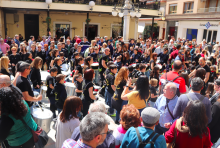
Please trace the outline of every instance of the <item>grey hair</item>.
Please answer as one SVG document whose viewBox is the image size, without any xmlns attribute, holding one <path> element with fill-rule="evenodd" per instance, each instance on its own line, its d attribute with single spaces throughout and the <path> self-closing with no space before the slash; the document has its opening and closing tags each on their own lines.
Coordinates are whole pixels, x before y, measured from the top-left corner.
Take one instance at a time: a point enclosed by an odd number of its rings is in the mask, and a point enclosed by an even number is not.
<svg viewBox="0 0 220 148">
<path fill-rule="evenodd" d="M 176 85 L 172 82 L 170 82 L 165 85 L 169 85 L 171 91 L 175 94 L 176 94 L 177 89 Z"/>
<path fill-rule="evenodd" d="M 192 79 L 191 82 L 191 87 L 193 91 L 200 91 L 204 85 L 204 81 L 199 77 L 196 77 Z"/>
<path fill-rule="evenodd" d="M 105 53 L 107 49 L 108 49 L 110 48 L 105 48 L 104 51 Z"/>
<path fill-rule="evenodd" d="M 89 113 L 95 112 L 99 112 L 106 113 L 106 108 L 103 102 L 99 101 L 95 101 L 97 102 L 92 103 L 89 108 Z"/>
<path fill-rule="evenodd" d="M 25 69 L 29 68 L 30 64 L 26 62 L 22 62 L 19 67 L 19 71 L 22 72 L 26 71 L 25 70 Z"/>
<path fill-rule="evenodd" d="M 62 45 L 62 43 L 60 42 L 56 45 Z"/>
<path fill-rule="evenodd" d="M 109 121 L 104 113 L 98 112 L 93 112 L 95 113 L 90 113 L 86 115 L 83 119 L 80 124 L 80 133 L 83 140 L 88 142 L 92 140 L 103 131 L 107 123 L 108 125 L 109 123 Z"/>
<path fill-rule="evenodd" d="M 78 43 L 74 43 L 74 47 L 76 45 L 78 45 Z"/>
</svg>

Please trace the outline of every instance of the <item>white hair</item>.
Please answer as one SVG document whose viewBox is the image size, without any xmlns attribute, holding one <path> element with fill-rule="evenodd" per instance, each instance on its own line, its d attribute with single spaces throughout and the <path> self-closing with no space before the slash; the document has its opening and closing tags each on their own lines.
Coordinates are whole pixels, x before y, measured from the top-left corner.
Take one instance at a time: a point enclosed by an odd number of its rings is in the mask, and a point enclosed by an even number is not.
<svg viewBox="0 0 220 148">
<path fill-rule="evenodd" d="M 106 108 L 104 103 L 100 101 L 97 101 L 93 103 L 89 106 L 89 113 L 95 112 L 99 112 L 106 113 Z"/>
</svg>

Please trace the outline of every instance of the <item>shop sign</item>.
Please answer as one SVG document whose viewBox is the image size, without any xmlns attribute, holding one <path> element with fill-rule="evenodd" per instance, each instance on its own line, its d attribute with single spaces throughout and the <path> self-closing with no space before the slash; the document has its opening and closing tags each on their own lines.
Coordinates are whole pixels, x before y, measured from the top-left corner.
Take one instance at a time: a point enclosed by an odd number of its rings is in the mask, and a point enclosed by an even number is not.
<svg viewBox="0 0 220 148">
<path fill-rule="evenodd" d="M 200 26 L 204 26 L 208 29 L 211 27 L 218 27 L 219 24 L 212 24 L 208 22 L 205 24 L 200 23 Z"/>
</svg>

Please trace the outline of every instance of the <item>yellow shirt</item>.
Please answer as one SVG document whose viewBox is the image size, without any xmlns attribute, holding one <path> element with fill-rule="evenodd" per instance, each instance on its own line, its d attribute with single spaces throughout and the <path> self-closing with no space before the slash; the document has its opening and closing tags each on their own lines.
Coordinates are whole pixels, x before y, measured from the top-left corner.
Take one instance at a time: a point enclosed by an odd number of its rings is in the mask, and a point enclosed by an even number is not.
<svg viewBox="0 0 220 148">
<path fill-rule="evenodd" d="M 142 109 L 146 107 L 146 106 L 145 102 L 146 101 L 146 103 L 148 99 L 144 99 L 146 100 L 144 101 L 143 99 L 142 101 L 139 95 L 139 92 L 137 91 L 133 91 L 127 95 L 128 99 L 128 104 L 132 104 L 138 109 Z"/>
</svg>

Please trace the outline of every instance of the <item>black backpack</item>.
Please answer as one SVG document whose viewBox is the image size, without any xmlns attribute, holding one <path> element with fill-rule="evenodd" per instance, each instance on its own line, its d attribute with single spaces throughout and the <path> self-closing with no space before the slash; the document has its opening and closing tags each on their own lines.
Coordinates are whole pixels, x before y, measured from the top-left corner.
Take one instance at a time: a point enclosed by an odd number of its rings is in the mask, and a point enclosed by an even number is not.
<svg viewBox="0 0 220 148">
<path fill-rule="evenodd" d="M 167 78 L 167 73 L 165 73 L 165 79 L 166 77 L 165 84 L 164 82 L 161 86 L 161 89 L 159 93 L 160 95 L 163 94 L 163 90 L 166 84 L 170 82 L 174 82 L 176 79 L 180 77 L 181 76 L 178 76 L 171 81 L 168 81 Z M 180 92 L 178 87 L 177 90 L 176 95 L 179 96 L 180 96 Z"/>
<path fill-rule="evenodd" d="M 139 141 L 139 147 L 137 148 L 144 148 L 147 144 L 151 144 L 151 148 L 154 148 L 154 144 L 156 140 L 160 135 L 156 133 L 153 131 L 153 133 L 144 141 L 143 142 L 140 136 L 140 134 L 138 128 L 135 128 Z M 153 138 L 152 140 L 150 139 Z"/>
</svg>

